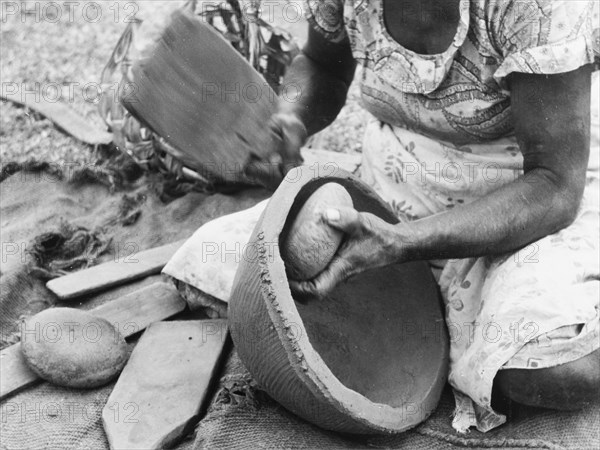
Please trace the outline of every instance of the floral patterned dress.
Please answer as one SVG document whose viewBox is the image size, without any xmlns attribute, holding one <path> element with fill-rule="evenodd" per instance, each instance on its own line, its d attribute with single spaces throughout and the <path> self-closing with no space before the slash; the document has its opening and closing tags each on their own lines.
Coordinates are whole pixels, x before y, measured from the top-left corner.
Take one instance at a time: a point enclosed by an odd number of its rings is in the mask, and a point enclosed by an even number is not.
<svg viewBox="0 0 600 450">
<path fill-rule="evenodd" d="M 305 8 L 310 25 L 329 40 L 337 42 L 348 37 L 359 69 L 363 105 L 373 116 L 364 136 L 362 178 L 390 203 L 400 217 L 416 219 L 448 210 L 475 200 L 522 175 L 523 159 L 514 135 L 511 114 L 511 94 L 505 81 L 509 73 L 558 74 L 600 62 L 599 2 L 595 1 L 505 0 L 461 0 L 460 19 L 453 42 L 443 54 L 421 55 L 402 47 L 388 32 L 383 17 L 382 0 L 308 0 Z M 599 348 L 600 249 L 598 159 L 600 149 L 599 90 L 598 71 L 593 76 L 591 146 L 587 185 L 577 220 L 570 226 L 509 255 L 447 261 L 439 281 L 446 306 L 447 323 L 451 340 L 449 381 L 455 391 L 456 407 L 453 426 L 461 432 L 473 426 L 484 432 L 504 423 L 507 418 L 491 409 L 492 381 L 499 370 L 512 368 L 527 369 L 550 367 L 578 359 Z"/>
</svg>

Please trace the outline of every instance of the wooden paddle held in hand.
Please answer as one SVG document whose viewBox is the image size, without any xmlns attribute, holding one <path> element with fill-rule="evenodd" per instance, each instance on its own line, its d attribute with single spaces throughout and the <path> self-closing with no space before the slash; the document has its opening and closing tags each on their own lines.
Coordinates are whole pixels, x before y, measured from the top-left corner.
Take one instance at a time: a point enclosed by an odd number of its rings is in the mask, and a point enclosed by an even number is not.
<svg viewBox="0 0 600 450">
<path fill-rule="evenodd" d="M 172 15 L 169 23 L 146 58 L 136 61 L 131 69 L 134 91 L 122 96 L 120 100 L 133 116 L 145 124 L 165 141 L 173 155 L 185 165 L 209 180 L 217 182 L 259 184 L 257 180 L 247 176 L 248 165 L 271 165 L 272 150 L 275 145 L 266 123 L 276 110 L 277 96 L 260 74 L 217 32 L 185 10 L 176 10 Z"/>
</svg>

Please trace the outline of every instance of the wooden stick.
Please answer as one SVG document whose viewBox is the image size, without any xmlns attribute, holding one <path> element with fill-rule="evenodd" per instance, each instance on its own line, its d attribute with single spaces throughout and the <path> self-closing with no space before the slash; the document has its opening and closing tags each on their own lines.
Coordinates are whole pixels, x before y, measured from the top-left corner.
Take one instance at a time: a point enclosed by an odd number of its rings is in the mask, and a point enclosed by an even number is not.
<svg viewBox="0 0 600 450">
<path fill-rule="evenodd" d="M 140 278 L 159 273 L 173 255 L 186 240 L 184 240 L 132 254 L 114 261 L 110 261 L 57 278 L 51 280 L 46 284 L 47 288 L 57 295 L 62 300 L 68 300 L 130 282 Z"/>
<path fill-rule="evenodd" d="M 0 98 L 25 106 L 41 114 L 53 122 L 68 134 L 85 143 L 93 145 L 112 143 L 113 134 L 99 128 L 85 120 L 79 113 L 63 103 L 46 101 L 43 96 L 36 98 L 33 102 L 24 95 L 5 92 L 1 92 Z"/>
<path fill-rule="evenodd" d="M 174 286 L 163 282 L 158 282 L 112 301 L 91 310 L 90 312 L 111 322 L 121 333 L 124 337 L 128 337 L 144 329 L 152 323 L 166 319 L 184 310 L 186 306 L 185 302 L 179 295 Z M 29 368 L 21 352 L 19 343 L 0 351 L 0 364 L 1 368 L 0 385 L 0 401 L 9 395 L 19 392 L 40 380 Z"/>
</svg>

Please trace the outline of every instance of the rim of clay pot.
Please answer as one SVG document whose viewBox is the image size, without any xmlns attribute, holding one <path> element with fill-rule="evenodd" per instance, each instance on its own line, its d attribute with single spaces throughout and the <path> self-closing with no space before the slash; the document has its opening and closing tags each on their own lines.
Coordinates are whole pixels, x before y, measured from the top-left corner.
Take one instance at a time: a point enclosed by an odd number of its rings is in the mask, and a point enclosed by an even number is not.
<svg viewBox="0 0 600 450">
<path fill-rule="evenodd" d="M 259 258 L 262 277 L 270 278 L 270 283 L 262 283 L 263 297 L 279 338 L 297 375 L 314 394 L 325 399 L 339 411 L 375 430 L 390 432 L 401 432 L 420 423 L 433 412 L 444 384 L 436 380 L 445 379 L 445 373 L 438 373 L 426 392 L 420 397 L 419 407 L 427 406 L 425 414 L 409 411 L 414 402 L 407 402 L 399 407 L 374 402 L 358 392 L 345 386 L 334 374 L 310 342 L 307 332 L 293 333 L 294 325 L 299 324 L 306 331 L 304 322 L 298 310 L 290 289 L 283 260 L 280 254 L 278 245 L 269 245 L 263 258 Z M 263 213 L 263 217 L 269 217 L 273 220 L 262 221 L 262 228 L 257 237 L 258 241 L 278 242 L 294 203 L 304 194 L 308 197 L 312 192 L 325 183 L 335 182 L 345 187 L 350 193 L 354 201 L 357 195 L 378 203 L 379 208 L 389 213 L 388 217 L 382 217 L 386 221 L 398 220 L 386 204 L 365 184 L 349 173 L 335 167 L 327 169 L 327 166 L 300 166 L 290 171 Z M 278 296 L 274 292 L 284 292 L 288 295 Z M 445 364 L 441 364 L 440 372 L 444 371 Z"/>
</svg>

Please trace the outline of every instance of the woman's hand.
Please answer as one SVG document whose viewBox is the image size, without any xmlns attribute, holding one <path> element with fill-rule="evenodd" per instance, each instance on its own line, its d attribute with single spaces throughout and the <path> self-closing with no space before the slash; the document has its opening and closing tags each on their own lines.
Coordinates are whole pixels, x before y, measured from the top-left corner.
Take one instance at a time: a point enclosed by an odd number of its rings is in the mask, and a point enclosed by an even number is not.
<svg viewBox="0 0 600 450">
<path fill-rule="evenodd" d="M 279 98 L 278 110 L 269 120 L 268 127 L 272 137 L 271 147 L 267 153 L 271 155 L 270 161 L 259 161 L 251 162 L 246 169 L 246 175 L 271 189 L 275 189 L 289 170 L 303 162 L 299 151 L 309 136 L 318 132 L 330 124 L 337 116 L 345 102 L 349 85 L 353 79 L 356 63 L 353 58 L 349 38 L 337 43 L 331 42 L 307 24 L 308 36 L 306 44 L 287 69 L 282 86 L 293 86 L 300 94 L 293 99 Z"/>
<path fill-rule="evenodd" d="M 380 267 L 404 261 L 405 257 L 403 250 L 404 246 L 399 227 L 388 223 L 372 214 L 359 212 L 352 208 L 327 209 L 323 216 L 323 220 L 332 227 L 344 232 L 345 236 L 342 244 L 328 266 L 312 280 L 304 281 L 290 281 L 290 286 L 293 292 L 301 297 L 323 297 L 329 294 L 338 283 L 354 275 L 369 269 Z"/>
<path fill-rule="evenodd" d="M 307 139 L 307 130 L 300 118 L 293 114 L 288 112 L 277 112 L 271 116 L 267 125 L 271 138 L 271 147 L 268 152 L 270 156 L 268 161 L 255 162 L 248 165 L 246 169 L 246 174 L 250 177 L 256 179 L 268 188 L 275 190 L 290 169 L 302 164 L 303 160 L 300 154 L 300 149 L 305 143 Z"/>
</svg>

